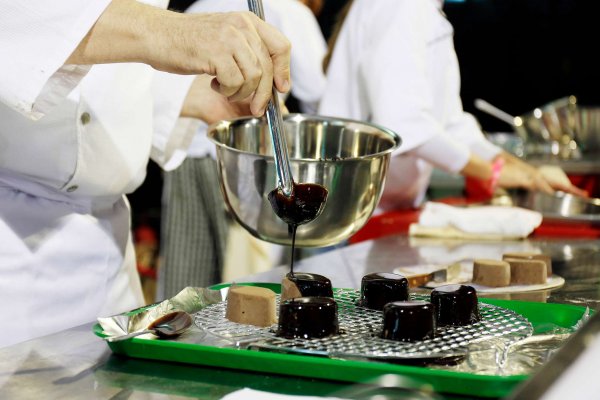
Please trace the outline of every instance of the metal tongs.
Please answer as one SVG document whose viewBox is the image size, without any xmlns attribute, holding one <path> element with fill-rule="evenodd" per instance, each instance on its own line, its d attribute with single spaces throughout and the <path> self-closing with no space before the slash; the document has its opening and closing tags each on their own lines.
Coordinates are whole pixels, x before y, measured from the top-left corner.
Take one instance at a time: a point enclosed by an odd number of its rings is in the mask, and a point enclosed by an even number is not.
<svg viewBox="0 0 600 400">
<path fill-rule="evenodd" d="M 286 197 L 291 197 L 293 190 L 293 179 L 287 149 L 287 145 L 283 129 L 283 122 L 279 103 L 277 90 L 273 86 L 272 93 L 272 98 L 268 103 L 266 113 L 267 121 L 269 128 L 274 151 L 275 165 L 278 181 L 278 186 Z M 264 12 L 261 0 L 248 0 L 248 4 L 249 10 L 255 14 L 264 21 Z"/>
</svg>

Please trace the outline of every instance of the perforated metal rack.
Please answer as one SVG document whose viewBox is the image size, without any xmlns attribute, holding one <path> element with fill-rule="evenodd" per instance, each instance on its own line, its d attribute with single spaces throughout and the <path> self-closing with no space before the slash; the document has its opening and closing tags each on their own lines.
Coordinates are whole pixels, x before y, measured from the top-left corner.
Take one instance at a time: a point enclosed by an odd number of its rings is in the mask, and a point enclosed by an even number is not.
<svg viewBox="0 0 600 400">
<path fill-rule="evenodd" d="M 381 311 L 367 309 L 356 305 L 359 295 L 358 291 L 350 289 L 336 289 L 334 296 L 338 306 L 339 334 L 319 339 L 287 339 L 276 336 L 276 325 L 264 328 L 234 323 L 225 318 L 226 302 L 211 305 L 195 314 L 195 323 L 201 329 L 211 334 L 226 340 L 235 346 L 264 349 L 275 351 L 345 358 L 396 359 L 426 359 L 452 357 L 464 355 L 469 344 L 496 337 L 504 337 L 508 343 L 533 335 L 533 327 L 526 318 L 510 310 L 484 303 L 479 303 L 482 320 L 469 326 L 437 328 L 435 338 L 413 342 L 404 342 L 382 339 L 381 335 L 383 315 Z M 412 300 L 429 300 L 428 296 L 412 295 Z"/>
</svg>

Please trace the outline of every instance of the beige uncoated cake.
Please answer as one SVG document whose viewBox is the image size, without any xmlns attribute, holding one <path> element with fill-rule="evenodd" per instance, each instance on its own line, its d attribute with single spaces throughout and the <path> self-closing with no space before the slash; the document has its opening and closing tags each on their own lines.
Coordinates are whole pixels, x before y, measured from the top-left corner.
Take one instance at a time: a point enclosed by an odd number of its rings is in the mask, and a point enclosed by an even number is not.
<svg viewBox="0 0 600 400">
<path fill-rule="evenodd" d="M 473 266 L 473 277 L 472 279 L 473 283 L 485 286 L 496 287 L 508 286 L 511 281 L 511 272 L 509 263 L 505 261 L 488 259 L 475 259 Z"/>
<path fill-rule="evenodd" d="M 233 322 L 264 327 L 270 326 L 276 322 L 276 297 L 275 292 L 266 288 L 251 286 L 232 286 L 229 290 L 227 299 L 226 318 Z"/>
<path fill-rule="evenodd" d="M 547 280 L 547 267 L 545 262 L 541 260 L 508 258 L 503 259 L 510 264 L 510 276 L 511 284 L 544 284 Z"/>
</svg>

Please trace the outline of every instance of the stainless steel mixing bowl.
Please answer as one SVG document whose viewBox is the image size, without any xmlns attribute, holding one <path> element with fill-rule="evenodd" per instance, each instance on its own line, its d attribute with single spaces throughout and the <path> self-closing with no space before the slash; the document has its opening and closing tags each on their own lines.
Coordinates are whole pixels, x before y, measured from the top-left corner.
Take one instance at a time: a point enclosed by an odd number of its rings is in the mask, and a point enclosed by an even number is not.
<svg viewBox="0 0 600 400">
<path fill-rule="evenodd" d="M 535 149 L 541 150 L 540 152 L 566 159 L 577 158 L 581 156 L 578 144 L 575 140 L 575 122 L 577 106 L 575 96 L 569 96 L 552 101 L 527 113 L 514 118 L 514 127 L 515 131 L 523 140 L 529 144 L 530 152 L 536 153 Z M 536 144 L 548 145 L 546 146 L 536 146 Z"/>
<path fill-rule="evenodd" d="M 297 230 L 296 245 L 300 247 L 321 247 L 339 243 L 353 234 L 364 225 L 373 212 L 381 196 L 389 163 L 391 152 L 399 146 L 401 141 L 398 135 L 388 129 L 364 122 L 329 117 L 300 114 L 284 115 L 284 126 L 294 181 L 298 183 L 317 183 L 327 187 L 329 194 L 322 214 L 312 222 L 299 226 Z M 271 141 L 265 118 L 240 118 L 218 122 L 209 127 L 208 136 L 216 145 L 218 165 L 221 187 L 228 209 L 242 226 L 254 236 L 268 242 L 291 245 L 291 238 L 288 226 L 276 216 L 267 198 L 267 194 L 276 187 L 276 178 Z"/>
</svg>

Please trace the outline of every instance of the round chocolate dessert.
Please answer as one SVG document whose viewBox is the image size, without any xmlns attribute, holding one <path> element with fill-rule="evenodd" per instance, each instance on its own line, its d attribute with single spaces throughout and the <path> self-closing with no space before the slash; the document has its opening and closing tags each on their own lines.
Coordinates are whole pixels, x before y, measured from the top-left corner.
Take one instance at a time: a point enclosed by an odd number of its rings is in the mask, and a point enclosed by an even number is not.
<svg viewBox="0 0 600 400">
<path fill-rule="evenodd" d="M 333 297 L 333 291 L 331 281 L 326 277 L 318 274 L 297 272 L 292 274 L 291 272 L 287 274 L 282 283 L 282 300 L 298 297 Z"/>
<path fill-rule="evenodd" d="M 338 333 L 339 327 L 337 305 L 333 298 L 325 297 L 301 297 L 284 301 L 280 305 L 277 335 L 288 339 L 299 338 L 308 339 L 317 338 L 321 338 Z"/>
<path fill-rule="evenodd" d="M 436 324 L 435 325 L 434 307 L 430 302 L 422 301 L 398 301 L 387 303 L 383 308 L 383 327 L 382 338 L 387 339 L 408 342 L 423 340 L 433 338 L 435 334 Z"/>
<path fill-rule="evenodd" d="M 395 301 L 405 301 L 409 299 L 408 280 L 404 276 L 392 273 L 371 273 L 363 277 L 361 283 L 361 294 L 359 304 L 360 306 L 377 310 L 383 310 L 384 304 Z"/>
<path fill-rule="evenodd" d="M 472 324 L 481 320 L 480 316 L 476 291 L 473 287 L 466 285 L 452 284 L 438 287 L 431 291 L 431 303 L 435 306 L 436 321 L 438 326 L 462 326 Z"/>
</svg>

